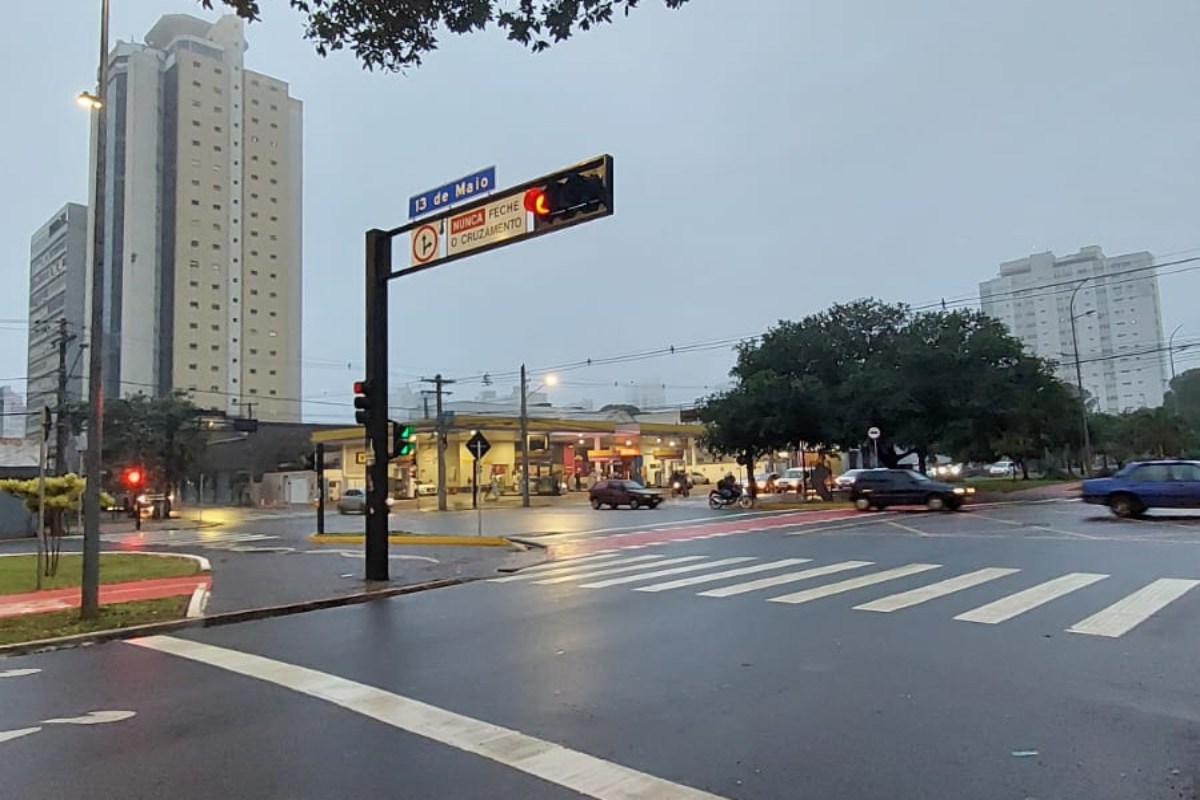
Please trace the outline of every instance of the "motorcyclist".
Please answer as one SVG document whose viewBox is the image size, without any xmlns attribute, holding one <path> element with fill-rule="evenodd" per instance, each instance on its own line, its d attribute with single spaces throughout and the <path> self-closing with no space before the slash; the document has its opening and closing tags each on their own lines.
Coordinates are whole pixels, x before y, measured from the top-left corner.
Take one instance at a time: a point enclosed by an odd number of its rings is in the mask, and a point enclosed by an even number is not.
<svg viewBox="0 0 1200 800">
<path fill-rule="evenodd" d="M 737 483 L 732 473 L 728 473 L 717 483 L 717 489 L 722 499 L 732 502 L 737 499 L 740 493 Z"/>
</svg>

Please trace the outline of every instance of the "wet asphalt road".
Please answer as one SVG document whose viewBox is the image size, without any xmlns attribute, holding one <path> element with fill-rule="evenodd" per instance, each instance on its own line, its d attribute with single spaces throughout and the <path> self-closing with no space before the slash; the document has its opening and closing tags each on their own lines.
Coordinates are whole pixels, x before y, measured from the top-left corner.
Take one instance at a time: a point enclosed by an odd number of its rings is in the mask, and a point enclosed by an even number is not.
<svg viewBox="0 0 1200 800">
<path fill-rule="evenodd" d="M 96 798 L 179 797 L 329 798 L 368 795 L 425 798 L 687 797 L 692 788 L 725 798 L 997 798 L 1195 798 L 1200 767 L 1200 705 L 1195 666 L 1200 647 L 1200 518 L 1184 515 L 1123 523 L 1075 502 L 979 508 L 963 514 L 893 513 L 656 545 L 537 567 L 510 581 L 486 581 L 369 604 L 200 631 L 150 643 L 178 655 L 125 642 L 0 661 L 0 751 L 12 796 L 58 799 L 85 785 Z M 133 718 L 90 726 L 46 721 L 106 710 L 137 711 Z M 643 794 L 618 795 L 621 786 L 644 786 Z"/>
</svg>

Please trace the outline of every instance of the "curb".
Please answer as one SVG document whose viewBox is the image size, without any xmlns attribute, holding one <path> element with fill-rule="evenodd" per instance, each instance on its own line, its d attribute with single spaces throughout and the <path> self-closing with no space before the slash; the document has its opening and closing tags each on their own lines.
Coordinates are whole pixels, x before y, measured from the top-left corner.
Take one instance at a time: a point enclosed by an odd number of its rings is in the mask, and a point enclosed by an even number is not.
<svg viewBox="0 0 1200 800">
<path fill-rule="evenodd" d="M 208 616 L 106 630 L 55 638 L 0 645 L 0 658 L 41 653 L 145 636 L 169 633 L 181 630 L 213 627 L 357 604 L 468 583 L 478 578 L 446 578 L 423 583 L 362 592 L 354 594 L 218 614 Z"/>
<path fill-rule="evenodd" d="M 535 539 L 519 537 L 510 537 L 509 541 L 523 546 L 527 548 L 531 548 L 541 550 L 548 550 L 552 546 L 546 543 L 540 542 Z"/>
<path fill-rule="evenodd" d="M 414 545 L 449 546 L 509 547 L 514 543 L 507 538 L 496 536 L 465 536 L 410 534 L 390 534 L 388 538 L 389 544 Z M 363 534 L 317 534 L 309 534 L 308 541 L 318 544 L 361 544 L 366 540 Z"/>
</svg>

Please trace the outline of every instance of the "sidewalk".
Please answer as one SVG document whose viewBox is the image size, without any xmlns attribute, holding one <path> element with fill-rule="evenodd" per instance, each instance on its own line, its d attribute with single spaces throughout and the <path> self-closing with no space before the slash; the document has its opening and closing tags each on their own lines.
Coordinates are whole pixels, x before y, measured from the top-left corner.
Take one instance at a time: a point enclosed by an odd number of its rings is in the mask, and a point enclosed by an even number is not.
<svg viewBox="0 0 1200 800">
<path fill-rule="evenodd" d="M 100 604 L 108 604 L 148 600 L 177 596 L 191 595 L 199 588 L 208 591 L 211 587 L 212 578 L 210 572 L 191 576 L 152 579 L 100 585 Z M 14 617 L 29 614 L 67 610 L 79 607 L 81 600 L 80 587 L 67 588 L 0 596 L 0 618 Z"/>
</svg>

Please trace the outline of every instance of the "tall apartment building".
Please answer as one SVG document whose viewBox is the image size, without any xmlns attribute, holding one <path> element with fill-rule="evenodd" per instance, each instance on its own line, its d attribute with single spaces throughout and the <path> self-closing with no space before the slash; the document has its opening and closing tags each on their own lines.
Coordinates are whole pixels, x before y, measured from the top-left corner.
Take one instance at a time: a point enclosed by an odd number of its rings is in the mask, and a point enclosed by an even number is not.
<svg viewBox="0 0 1200 800">
<path fill-rule="evenodd" d="M 106 110 L 108 125 L 105 195 L 105 392 L 110 396 L 187 390 L 199 406 L 270 420 L 300 419 L 301 341 L 302 107 L 282 80 L 244 68 L 245 41 L 242 21 L 231 14 L 211 23 L 186 15 L 162 16 L 140 43 L 119 42 L 111 53 Z"/>
<path fill-rule="evenodd" d="M 28 317 L 30 324 L 28 340 L 26 404 L 30 410 L 56 406 L 60 363 L 59 340 L 64 331 L 68 338 L 65 358 L 67 399 L 75 403 L 83 399 L 81 375 L 87 368 L 80 349 L 84 330 L 88 241 L 88 208 L 80 204 L 69 203 L 56 213 L 32 235 L 30 245 L 29 295 Z M 19 421 L 25 435 L 35 435 L 41 423 L 35 415 Z M 7 430 L 9 417 L 4 417 L 4 425 Z M 65 328 L 59 324 L 65 319 Z"/>
<path fill-rule="evenodd" d="M 1056 361 L 1059 378 L 1076 386 L 1076 362 L 1078 358 L 1084 389 L 1090 394 L 1097 410 L 1113 413 L 1161 404 L 1167 386 L 1166 355 L 1164 348 L 1158 286 L 1151 253 L 1141 252 L 1107 257 L 1098 246 L 1090 246 L 1061 259 L 1049 251 L 1001 264 L 999 277 L 980 283 L 981 308 L 987 314 L 1001 321 L 1036 355 Z M 1071 295 L 1077 288 L 1074 311 L 1078 350 L 1077 354 L 1072 339 Z"/>
<path fill-rule="evenodd" d="M 0 438 L 19 439 L 26 437 L 26 405 L 21 395 L 8 386 L 0 386 Z"/>
</svg>

